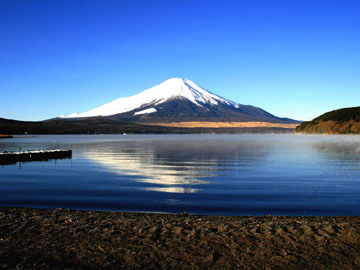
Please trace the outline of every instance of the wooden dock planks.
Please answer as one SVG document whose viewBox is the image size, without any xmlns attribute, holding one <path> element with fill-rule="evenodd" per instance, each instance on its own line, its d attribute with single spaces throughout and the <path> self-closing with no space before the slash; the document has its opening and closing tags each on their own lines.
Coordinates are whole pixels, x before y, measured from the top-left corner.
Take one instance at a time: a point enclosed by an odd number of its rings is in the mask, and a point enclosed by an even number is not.
<svg viewBox="0 0 360 270">
<path fill-rule="evenodd" d="M 53 149 L 49 150 L 37 150 L 33 151 L 11 152 L 0 152 L 0 165 L 14 164 L 18 162 L 42 161 L 44 161 L 52 159 L 56 159 L 71 158 L 72 156 L 72 150 L 64 149 Z"/>
</svg>

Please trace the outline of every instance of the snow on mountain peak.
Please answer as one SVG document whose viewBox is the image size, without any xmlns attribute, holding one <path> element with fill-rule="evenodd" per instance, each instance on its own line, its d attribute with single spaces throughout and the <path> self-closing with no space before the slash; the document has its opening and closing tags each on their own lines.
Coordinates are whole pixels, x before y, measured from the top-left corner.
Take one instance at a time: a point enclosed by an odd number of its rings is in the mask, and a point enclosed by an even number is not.
<svg viewBox="0 0 360 270">
<path fill-rule="evenodd" d="M 189 100 L 198 106 L 202 106 L 202 104 L 209 104 L 216 105 L 220 103 L 223 103 L 237 107 L 238 104 L 226 99 L 224 99 L 202 88 L 190 80 L 183 78 L 171 78 L 162 83 L 133 96 L 125 98 L 119 98 L 111 102 L 84 113 L 75 113 L 65 116 L 60 116 L 60 118 L 74 118 L 98 116 L 108 116 L 131 111 L 151 104 L 156 105 L 175 98 L 180 98 Z"/>
</svg>

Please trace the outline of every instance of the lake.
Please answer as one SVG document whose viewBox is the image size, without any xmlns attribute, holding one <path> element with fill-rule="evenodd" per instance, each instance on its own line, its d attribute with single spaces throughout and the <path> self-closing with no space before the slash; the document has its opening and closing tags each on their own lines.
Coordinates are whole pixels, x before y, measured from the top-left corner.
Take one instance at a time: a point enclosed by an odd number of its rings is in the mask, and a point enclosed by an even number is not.
<svg viewBox="0 0 360 270">
<path fill-rule="evenodd" d="M 43 162 L 29 162 L 0 166 L 0 206 L 13 206 L 102 210 L 179 213 L 184 212 L 196 214 L 229 215 L 360 215 L 360 136 L 344 136 L 256 134 L 237 135 L 48 135 L 0 140 L 0 148 L 10 151 L 51 148 L 56 140 L 56 148 L 73 148 L 73 158 Z"/>
</svg>

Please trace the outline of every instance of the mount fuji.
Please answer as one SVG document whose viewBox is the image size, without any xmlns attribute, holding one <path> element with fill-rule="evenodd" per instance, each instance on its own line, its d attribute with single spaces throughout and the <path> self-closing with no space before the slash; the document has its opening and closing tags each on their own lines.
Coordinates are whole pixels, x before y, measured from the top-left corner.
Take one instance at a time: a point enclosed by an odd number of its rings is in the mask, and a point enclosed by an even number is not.
<svg viewBox="0 0 360 270">
<path fill-rule="evenodd" d="M 140 123 L 186 122 L 197 121 L 220 122 L 264 122 L 290 124 L 300 123 L 298 121 L 286 118 L 279 118 L 265 111 L 260 108 L 248 105 L 243 105 L 221 97 L 202 88 L 190 80 L 182 78 L 173 78 L 133 96 L 125 98 L 119 98 L 111 102 L 83 113 L 75 113 L 68 115 L 59 116 L 57 119 L 79 120 L 92 117 L 126 121 Z"/>
</svg>

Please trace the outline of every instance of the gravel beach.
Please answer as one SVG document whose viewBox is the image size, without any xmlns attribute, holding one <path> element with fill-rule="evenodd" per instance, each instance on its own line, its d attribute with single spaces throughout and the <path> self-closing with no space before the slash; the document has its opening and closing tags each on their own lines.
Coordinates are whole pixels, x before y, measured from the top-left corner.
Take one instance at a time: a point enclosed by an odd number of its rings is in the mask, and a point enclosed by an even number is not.
<svg viewBox="0 0 360 270">
<path fill-rule="evenodd" d="M 202 216 L 183 214 L 160 214 L 80 211 L 59 209 L 31 209 L 3 207 L 0 211 L 0 269 L 328 269 L 360 269 L 360 217 L 286 217 L 272 216 L 260 217 Z"/>
</svg>

